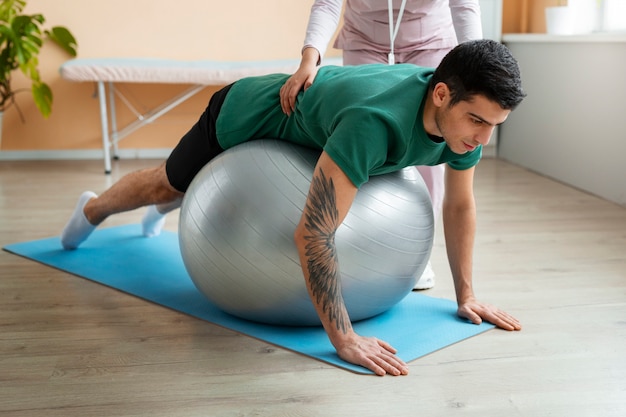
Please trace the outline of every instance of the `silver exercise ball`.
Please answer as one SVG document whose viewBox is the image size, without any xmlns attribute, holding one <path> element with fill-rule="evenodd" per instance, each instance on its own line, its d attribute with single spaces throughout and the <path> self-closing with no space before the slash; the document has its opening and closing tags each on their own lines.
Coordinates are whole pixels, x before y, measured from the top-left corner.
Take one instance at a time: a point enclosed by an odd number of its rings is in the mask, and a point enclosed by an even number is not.
<svg viewBox="0 0 626 417">
<path fill-rule="evenodd" d="M 320 152 L 282 141 L 270 140 L 256 140 L 239 145 L 224 152 L 204 167 L 194 179 L 185 195 L 180 213 L 179 240 L 184 264 L 195 285 L 211 302 L 224 311 L 238 317 L 263 323 L 285 325 L 319 325 L 320 321 L 307 291 L 293 236 L 305 204 L 314 168 Z M 336 242 L 344 301 L 352 321 L 369 318 L 384 312 L 399 302 L 410 292 L 423 271 L 430 256 L 434 231 L 432 207 L 427 189 L 416 168 L 410 167 L 398 172 L 373 177 L 361 187 L 345 220 L 336 233 Z"/>
</svg>

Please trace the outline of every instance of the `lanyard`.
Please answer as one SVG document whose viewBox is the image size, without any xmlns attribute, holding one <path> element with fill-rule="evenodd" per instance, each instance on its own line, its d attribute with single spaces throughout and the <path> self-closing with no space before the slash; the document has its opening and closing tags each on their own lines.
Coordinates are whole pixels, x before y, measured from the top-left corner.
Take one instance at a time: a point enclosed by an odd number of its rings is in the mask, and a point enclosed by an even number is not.
<svg viewBox="0 0 626 417">
<path fill-rule="evenodd" d="M 398 33 L 399 28 L 406 4 L 406 0 L 402 0 L 401 6 L 398 15 L 397 20 L 394 26 L 393 13 L 393 7 L 392 0 L 388 0 L 389 23 L 390 41 L 390 52 L 388 55 L 388 59 L 389 65 L 394 65 L 395 63 L 394 46 L 396 37 Z"/>
</svg>

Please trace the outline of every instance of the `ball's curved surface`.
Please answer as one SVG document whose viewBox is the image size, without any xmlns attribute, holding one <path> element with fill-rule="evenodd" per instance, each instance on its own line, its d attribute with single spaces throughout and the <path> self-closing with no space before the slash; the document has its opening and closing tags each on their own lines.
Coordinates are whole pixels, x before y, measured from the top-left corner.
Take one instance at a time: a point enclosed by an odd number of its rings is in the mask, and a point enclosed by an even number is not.
<svg viewBox="0 0 626 417">
<path fill-rule="evenodd" d="M 294 231 L 300 219 L 319 152 L 282 141 L 256 140 L 229 149 L 205 166 L 193 181 L 185 195 L 180 213 L 179 238 L 183 261 L 196 287 L 219 308 L 235 316 L 264 323 L 288 325 L 319 325 L 320 321 L 309 298 L 293 238 Z M 423 271 L 430 255 L 434 231 L 432 207 L 427 189 L 417 170 L 411 167 L 395 173 L 373 177 L 361 187 L 345 220 L 336 233 L 336 241 L 344 300 L 351 320 L 355 321 L 378 315 L 398 303 L 410 292 Z"/>
</svg>

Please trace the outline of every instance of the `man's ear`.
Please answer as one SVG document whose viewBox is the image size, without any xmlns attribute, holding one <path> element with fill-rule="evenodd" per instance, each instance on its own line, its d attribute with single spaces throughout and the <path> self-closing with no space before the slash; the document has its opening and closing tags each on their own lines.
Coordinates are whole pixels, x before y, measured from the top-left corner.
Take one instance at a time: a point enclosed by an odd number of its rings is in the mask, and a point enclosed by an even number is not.
<svg viewBox="0 0 626 417">
<path fill-rule="evenodd" d="M 447 85 L 442 82 L 438 82 L 435 86 L 432 93 L 433 103 L 438 107 L 443 107 L 445 103 L 449 102 L 450 91 Z"/>
</svg>

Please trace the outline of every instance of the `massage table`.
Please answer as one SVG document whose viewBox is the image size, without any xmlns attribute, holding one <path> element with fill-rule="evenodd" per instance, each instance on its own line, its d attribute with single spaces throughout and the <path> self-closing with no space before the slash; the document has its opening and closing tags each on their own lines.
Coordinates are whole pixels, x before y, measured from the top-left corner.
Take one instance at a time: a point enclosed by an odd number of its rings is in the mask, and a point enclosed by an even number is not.
<svg viewBox="0 0 626 417">
<path fill-rule="evenodd" d="M 199 60 L 195 61 L 189 60 L 157 59 L 147 58 L 76 58 L 63 63 L 59 71 L 63 79 L 75 82 L 97 82 L 105 173 L 111 174 L 111 151 L 114 158 L 118 158 L 118 144 L 122 139 L 141 127 L 150 123 L 209 86 L 224 86 L 244 77 L 278 73 L 292 74 L 297 70 L 300 60 L 247 61 L 241 62 L 230 62 Z M 115 83 L 157 83 L 190 85 L 186 90 L 158 106 L 143 113 L 136 110 L 125 96 L 115 87 Z M 115 100 L 116 95 L 136 115 L 136 119 L 121 129 L 117 127 Z M 341 58 L 331 58 L 324 61 L 324 65 L 341 65 Z"/>
</svg>

